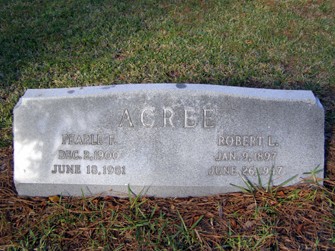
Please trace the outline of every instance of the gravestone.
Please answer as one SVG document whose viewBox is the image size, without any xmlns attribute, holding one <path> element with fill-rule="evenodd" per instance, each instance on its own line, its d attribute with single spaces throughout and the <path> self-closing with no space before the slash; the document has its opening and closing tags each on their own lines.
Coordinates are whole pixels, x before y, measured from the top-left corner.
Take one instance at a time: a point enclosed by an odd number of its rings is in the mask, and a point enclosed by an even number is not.
<svg viewBox="0 0 335 251">
<path fill-rule="evenodd" d="M 298 174 L 289 184 L 298 182 L 303 173 L 310 171 L 319 166 L 323 171 L 324 159 L 324 110 L 318 99 L 309 91 L 272 90 L 196 84 L 129 84 L 121 85 L 87 87 L 63 89 L 45 89 L 27 90 L 14 109 L 14 181 L 19 195 L 38 196 L 46 196 L 58 194 L 76 196 L 104 195 L 127 196 L 130 191 L 151 196 L 168 197 L 202 196 L 239 190 L 233 184 L 245 187 L 242 177 L 258 182 L 257 170 L 263 182 L 267 182 L 272 171 L 272 183 L 277 185 Z M 324 177 L 322 171 L 318 177 Z"/>
</svg>

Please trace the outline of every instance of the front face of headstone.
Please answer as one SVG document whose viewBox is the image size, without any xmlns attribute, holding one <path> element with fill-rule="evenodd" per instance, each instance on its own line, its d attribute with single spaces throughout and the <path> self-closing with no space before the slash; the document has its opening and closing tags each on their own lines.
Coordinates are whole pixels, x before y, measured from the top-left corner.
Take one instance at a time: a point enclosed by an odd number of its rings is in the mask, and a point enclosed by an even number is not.
<svg viewBox="0 0 335 251">
<path fill-rule="evenodd" d="M 45 196 L 57 194 L 70 195 L 84 195 L 109 194 L 119 196 L 127 196 L 129 187 L 133 192 L 162 197 L 200 196 L 234 191 L 238 190 L 232 184 L 244 186 L 242 176 L 247 176 L 250 180 L 257 181 L 257 169 L 263 181 L 267 182 L 272 170 L 274 185 L 279 184 L 297 174 L 301 175 L 290 184 L 297 182 L 302 174 L 324 164 L 324 113 L 321 105 L 310 91 L 285 91 L 203 85 L 146 84 L 148 85 L 127 85 L 45 90 L 29 90 L 14 109 L 14 172 L 14 178 L 17 190 L 20 195 Z"/>
</svg>

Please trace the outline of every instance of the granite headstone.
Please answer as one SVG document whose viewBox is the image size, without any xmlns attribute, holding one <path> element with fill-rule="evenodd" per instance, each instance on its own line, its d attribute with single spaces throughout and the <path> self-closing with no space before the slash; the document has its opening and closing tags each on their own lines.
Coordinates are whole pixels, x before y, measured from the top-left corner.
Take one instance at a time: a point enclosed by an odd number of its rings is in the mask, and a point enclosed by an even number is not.
<svg viewBox="0 0 335 251">
<path fill-rule="evenodd" d="M 257 169 L 263 181 L 267 181 L 273 171 L 273 184 L 277 185 L 297 174 L 297 178 L 291 181 L 290 184 L 298 182 L 303 173 L 310 171 L 319 166 L 323 171 L 324 159 L 324 110 L 318 99 L 309 91 L 274 90 L 195 84 L 129 84 L 119 85 L 58 89 L 41 89 L 27 90 L 14 109 L 14 181 L 19 195 L 38 196 L 46 196 L 58 194 L 76 196 L 105 195 L 128 196 L 129 188 L 135 193 L 140 193 L 151 196 L 168 197 L 202 196 L 239 190 L 230 184 L 244 186 L 242 175 L 257 183 Z M 322 171 L 318 177 L 324 177 Z"/>
</svg>

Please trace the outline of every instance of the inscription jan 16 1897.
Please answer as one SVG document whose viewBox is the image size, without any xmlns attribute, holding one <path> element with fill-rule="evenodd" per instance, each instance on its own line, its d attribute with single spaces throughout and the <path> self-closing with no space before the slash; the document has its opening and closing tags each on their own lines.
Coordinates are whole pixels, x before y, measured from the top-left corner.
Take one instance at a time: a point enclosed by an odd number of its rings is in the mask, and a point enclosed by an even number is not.
<svg viewBox="0 0 335 251">
<path fill-rule="evenodd" d="M 198 85 L 184 85 L 182 89 L 175 85 L 161 84 L 163 85 L 132 85 L 112 87 L 94 87 L 70 90 L 65 89 L 47 90 L 29 90 L 15 109 L 14 127 L 15 141 L 15 180 L 17 189 L 20 194 L 46 196 L 51 194 L 86 195 L 105 193 L 121 196 L 126 195 L 130 186 L 134 192 L 146 191 L 147 195 L 162 196 L 192 196 L 205 195 L 236 190 L 231 184 L 242 184 L 241 174 L 255 180 L 259 175 L 265 179 L 272 173 L 274 185 L 297 174 L 301 174 L 323 164 L 323 108 L 311 92 L 295 92 Z"/>
</svg>

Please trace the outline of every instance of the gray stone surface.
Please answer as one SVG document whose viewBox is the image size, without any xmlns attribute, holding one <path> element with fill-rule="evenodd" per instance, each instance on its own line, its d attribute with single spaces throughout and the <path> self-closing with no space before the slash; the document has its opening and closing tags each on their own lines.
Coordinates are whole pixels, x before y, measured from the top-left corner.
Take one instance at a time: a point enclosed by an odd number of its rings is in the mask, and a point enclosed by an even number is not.
<svg viewBox="0 0 335 251">
<path fill-rule="evenodd" d="M 130 84 L 120 85 L 59 89 L 48 89 L 28 90 L 14 109 L 14 178 L 17 191 L 20 195 L 45 196 L 57 194 L 70 195 L 105 195 L 128 196 L 128 185 L 136 194 L 141 192 L 151 196 L 200 196 L 239 190 L 230 184 L 245 186 L 241 177 L 242 174 L 257 182 L 256 169 L 258 169 L 264 183 L 268 181 L 271 167 L 274 171 L 273 184 L 279 184 L 297 174 L 300 175 L 291 184 L 299 181 L 302 174 L 320 166 L 323 170 L 324 162 L 324 111 L 321 104 L 311 91 L 292 91 L 259 89 L 193 84 Z"/>
</svg>

